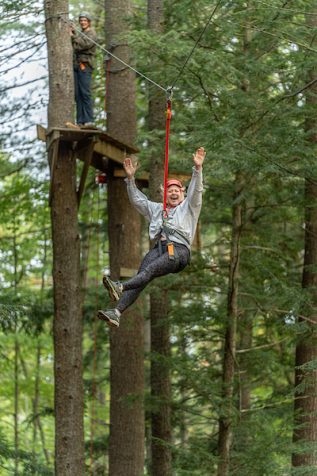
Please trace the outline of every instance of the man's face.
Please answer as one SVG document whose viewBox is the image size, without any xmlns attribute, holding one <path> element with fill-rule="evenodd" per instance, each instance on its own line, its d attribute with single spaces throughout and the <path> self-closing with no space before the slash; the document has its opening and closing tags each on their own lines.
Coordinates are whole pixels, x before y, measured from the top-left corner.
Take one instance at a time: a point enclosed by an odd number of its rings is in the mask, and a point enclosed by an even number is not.
<svg viewBox="0 0 317 476">
<path fill-rule="evenodd" d="M 84 17 L 80 17 L 79 20 L 80 25 L 82 29 L 83 30 L 87 30 L 85 29 L 89 28 L 90 23 L 88 19 Z"/>
<path fill-rule="evenodd" d="M 167 202 L 168 206 L 173 207 L 175 207 L 179 205 L 184 199 L 184 194 L 183 190 L 179 187 L 174 185 L 171 185 L 167 190 Z"/>
</svg>

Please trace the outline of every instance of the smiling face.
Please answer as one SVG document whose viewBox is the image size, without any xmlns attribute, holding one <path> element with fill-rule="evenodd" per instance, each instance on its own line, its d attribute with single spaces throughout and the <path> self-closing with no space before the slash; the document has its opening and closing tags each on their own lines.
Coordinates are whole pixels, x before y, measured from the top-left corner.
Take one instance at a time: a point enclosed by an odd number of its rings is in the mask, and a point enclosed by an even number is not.
<svg viewBox="0 0 317 476">
<path fill-rule="evenodd" d="M 169 207 L 175 207 L 179 205 L 184 199 L 184 193 L 183 189 L 175 185 L 170 185 L 167 190 L 167 194 L 166 199 L 167 197 L 167 203 Z"/>
<path fill-rule="evenodd" d="M 85 31 L 88 27 L 89 29 L 90 24 L 90 21 L 86 18 L 84 17 L 80 17 L 79 20 L 80 25 L 83 31 Z"/>
</svg>

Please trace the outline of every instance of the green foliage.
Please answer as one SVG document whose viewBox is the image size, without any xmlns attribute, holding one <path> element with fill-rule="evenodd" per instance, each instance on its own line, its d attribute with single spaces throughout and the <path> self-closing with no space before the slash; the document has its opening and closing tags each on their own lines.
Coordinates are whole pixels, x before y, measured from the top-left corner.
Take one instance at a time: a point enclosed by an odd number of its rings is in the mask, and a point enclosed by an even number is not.
<svg viewBox="0 0 317 476">
<path fill-rule="evenodd" d="M 173 475 L 215 475 L 217 464 L 218 420 L 223 408 L 221 392 L 223 347 L 228 315 L 227 304 L 233 205 L 243 205 L 239 283 L 239 313 L 233 420 L 231 476 L 314 475 L 314 467 L 290 469 L 291 452 L 314 451 L 306 445 L 292 446 L 294 349 L 298 339 L 305 338 L 311 330 L 309 322 L 297 319 L 313 306 L 311 292 L 302 290 L 301 280 L 304 243 L 304 178 L 316 178 L 316 150 L 305 124 L 315 121 L 316 107 L 306 101 L 306 86 L 315 67 L 314 30 L 307 25 L 305 13 L 312 13 L 312 5 L 300 0 L 292 2 L 247 2 L 236 0 L 222 3 L 183 72 L 179 74 L 214 7 L 206 0 L 165 2 L 165 32 L 158 36 L 147 30 L 146 1 L 136 1 L 129 22 L 134 29 L 128 38 L 136 68 L 164 87 L 177 80 L 174 88 L 170 168 L 190 174 L 192 153 L 199 144 L 208 149 L 204 170 L 204 204 L 200 220 L 202 248 L 193 254 L 191 266 L 181 273 L 154 282 L 148 290 L 168 289 L 170 298 L 171 356 L 149 355 L 146 362 L 156 361 L 170 368 L 172 388 L 171 402 L 173 430 Z M 0 372 L 2 384 L 0 426 L 0 459 L 3 468 L 12 471 L 15 459 L 13 420 L 15 392 L 14 381 L 19 381 L 20 474 L 52 474 L 54 436 L 53 405 L 53 347 L 51 337 L 53 311 L 51 269 L 52 264 L 46 159 L 43 150 L 35 150 L 29 138 L 20 143 L 12 135 L 9 148 L 0 157 Z M 109 267 L 107 233 L 106 194 L 97 193 L 92 174 L 81 207 L 79 220 L 82 245 L 84 341 L 85 436 L 88 463 L 91 439 L 94 447 L 94 470 L 96 474 L 107 474 L 104 459 L 108 447 L 109 425 L 109 337 L 104 325 L 94 320 L 96 308 L 110 304 L 98 283 L 103 267 Z M 12 35 L 16 44 L 21 30 L 35 48 L 44 28 L 19 20 L 27 13 L 39 11 L 37 3 L 4 1 L 0 7 L 7 20 L 3 25 L 2 40 Z M 142 168 L 147 170 L 149 157 L 162 149 L 164 133 L 146 128 L 148 91 L 156 89 L 138 78 L 139 147 Z M 17 127 L 16 114 L 29 124 L 31 110 L 37 110 L 38 103 L 26 104 L 26 97 L 7 101 L 7 92 L 0 89 L 0 112 Z M 103 53 L 98 51 L 94 93 L 98 123 L 104 125 L 105 74 L 103 68 Z M 99 3 L 71 1 L 71 15 L 75 17 L 83 8 L 92 12 L 100 40 L 103 45 L 102 8 Z M 151 398 L 147 388 L 145 402 L 147 411 L 157 411 L 162 402 Z M 45 442 L 32 432 L 38 417 L 44 429 Z M 33 408 L 36 376 L 40 375 L 38 409 Z M 243 188 L 237 193 L 234 180 L 237 173 L 243 175 Z M 311 376 L 317 369 L 313 360 L 301 369 Z M 241 408 L 242 392 L 250 394 L 248 408 Z M 14 362 L 18 343 L 18 375 L 14 374 Z M 307 389 L 309 379 L 296 389 L 301 392 Z M 11 135 L 1 131 L 2 144 Z M 46 461 L 44 449 L 48 450 L 50 461 Z M 131 396 L 126 403 L 131 404 L 136 396 Z M 36 357 L 40 348 L 40 367 Z"/>
</svg>

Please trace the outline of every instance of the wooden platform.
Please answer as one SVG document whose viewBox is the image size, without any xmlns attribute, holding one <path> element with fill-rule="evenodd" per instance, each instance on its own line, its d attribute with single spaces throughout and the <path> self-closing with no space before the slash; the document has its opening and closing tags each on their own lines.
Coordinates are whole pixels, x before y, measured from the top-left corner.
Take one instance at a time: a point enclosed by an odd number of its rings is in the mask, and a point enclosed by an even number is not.
<svg viewBox="0 0 317 476">
<path fill-rule="evenodd" d="M 78 203 L 80 203 L 88 173 L 89 167 L 91 166 L 100 171 L 107 174 L 109 170 L 109 161 L 115 162 L 118 166 L 112 168 L 114 177 L 125 177 L 125 173 L 122 166 L 124 159 L 128 156 L 136 154 L 140 151 L 133 146 L 123 143 L 110 135 L 99 129 L 82 129 L 66 127 L 45 129 L 42 125 L 37 125 L 37 136 L 39 140 L 46 142 L 46 146 L 51 173 L 51 184 L 49 201 L 51 205 L 52 193 L 52 185 L 54 178 L 54 167 L 57 159 L 60 141 L 69 143 L 77 158 L 84 163 L 82 170 L 78 191 Z M 138 172 L 136 181 L 140 181 L 144 186 L 148 186 L 149 176 L 149 172 Z M 185 181 L 189 179 L 190 175 L 170 172 L 170 177 Z"/>
<path fill-rule="evenodd" d="M 98 129 L 90 129 L 54 128 L 47 130 L 42 125 L 37 125 L 37 138 L 47 143 L 47 151 L 49 151 L 53 142 L 59 140 L 75 144 L 74 148 L 75 152 L 80 150 L 84 144 L 93 140 L 94 144 L 93 151 L 93 156 L 91 161 L 91 165 L 102 172 L 107 172 L 108 166 L 108 161 L 103 159 L 109 159 L 121 164 L 127 156 L 135 154 L 139 152 L 139 150 L 133 146 L 121 142 L 111 136 L 103 131 Z M 82 154 L 79 154 L 79 159 L 83 160 Z"/>
</svg>

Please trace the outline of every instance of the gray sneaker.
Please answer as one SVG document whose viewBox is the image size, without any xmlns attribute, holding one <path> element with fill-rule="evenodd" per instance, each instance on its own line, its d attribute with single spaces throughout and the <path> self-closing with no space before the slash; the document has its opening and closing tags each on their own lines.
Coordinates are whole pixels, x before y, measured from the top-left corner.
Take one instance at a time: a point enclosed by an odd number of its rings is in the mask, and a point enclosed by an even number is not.
<svg viewBox="0 0 317 476">
<path fill-rule="evenodd" d="M 103 283 L 104 287 L 108 290 L 110 297 L 112 301 L 118 301 L 123 291 L 123 285 L 119 282 L 112 281 L 108 276 L 104 275 L 103 278 Z"/>
<path fill-rule="evenodd" d="M 111 310 L 102 311 L 104 310 L 99 310 L 97 315 L 98 319 L 105 321 L 110 327 L 114 327 L 118 328 L 120 323 L 120 319 L 114 309 L 109 309 Z"/>
</svg>

